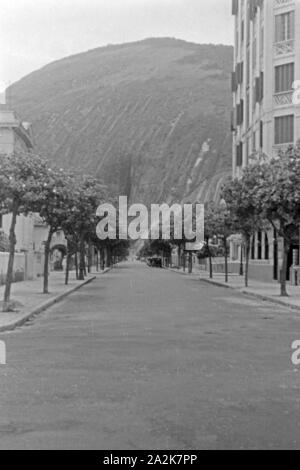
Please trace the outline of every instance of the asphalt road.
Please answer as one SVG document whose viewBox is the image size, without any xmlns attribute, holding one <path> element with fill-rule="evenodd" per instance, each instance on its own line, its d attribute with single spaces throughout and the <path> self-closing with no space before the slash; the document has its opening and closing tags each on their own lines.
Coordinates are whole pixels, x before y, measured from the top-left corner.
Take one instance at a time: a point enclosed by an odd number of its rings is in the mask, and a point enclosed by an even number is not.
<svg viewBox="0 0 300 470">
<path fill-rule="evenodd" d="M 0 339 L 7 342 L 8 364 L 0 367 L 0 449 L 171 449 L 259 449 L 300 448 L 300 373 L 291 362 L 291 343 L 300 337 L 300 317 L 299 313 L 240 295 L 229 290 L 200 283 L 197 279 L 141 265 L 125 264 L 101 277 L 63 302 L 14 332 L 0 335 Z"/>
</svg>

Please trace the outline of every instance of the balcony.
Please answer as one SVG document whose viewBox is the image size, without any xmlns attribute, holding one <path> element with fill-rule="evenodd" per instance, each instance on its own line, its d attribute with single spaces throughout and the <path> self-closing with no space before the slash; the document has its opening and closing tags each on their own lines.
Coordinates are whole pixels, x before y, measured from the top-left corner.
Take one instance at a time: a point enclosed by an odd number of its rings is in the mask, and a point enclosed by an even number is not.
<svg viewBox="0 0 300 470">
<path fill-rule="evenodd" d="M 293 103 L 293 91 L 288 91 L 286 92 L 278 93 L 274 95 L 273 100 L 274 107 L 291 106 Z"/>
<path fill-rule="evenodd" d="M 295 0 L 275 0 L 275 8 L 278 8 L 288 6 L 295 3 Z"/>
<path fill-rule="evenodd" d="M 294 39 L 293 39 L 281 42 L 279 42 L 274 44 L 274 54 L 275 58 L 279 58 L 292 54 L 294 54 L 295 50 L 295 43 Z"/>
</svg>

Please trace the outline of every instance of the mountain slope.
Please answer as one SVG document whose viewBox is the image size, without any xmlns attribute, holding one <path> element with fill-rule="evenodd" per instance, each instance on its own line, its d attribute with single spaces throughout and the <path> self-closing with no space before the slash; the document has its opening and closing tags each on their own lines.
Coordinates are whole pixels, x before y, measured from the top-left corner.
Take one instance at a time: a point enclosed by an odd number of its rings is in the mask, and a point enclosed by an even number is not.
<svg viewBox="0 0 300 470">
<path fill-rule="evenodd" d="M 231 107 L 230 76 L 232 65 L 232 48 L 226 46 L 198 45 L 168 38 L 164 39 L 150 39 L 134 43 L 97 49 L 52 63 L 28 76 L 12 86 L 10 93 L 14 107 L 25 120 L 32 122 L 38 150 L 65 167 L 76 167 L 100 176 L 116 194 L 128 194 L 132 201 L 146 203 L 179 201 L 195 199 L 208 200 L 214 198 L 223 178 L 230 173 L 231 161 L 231 141 L 229 116 Z"/>
</svg>

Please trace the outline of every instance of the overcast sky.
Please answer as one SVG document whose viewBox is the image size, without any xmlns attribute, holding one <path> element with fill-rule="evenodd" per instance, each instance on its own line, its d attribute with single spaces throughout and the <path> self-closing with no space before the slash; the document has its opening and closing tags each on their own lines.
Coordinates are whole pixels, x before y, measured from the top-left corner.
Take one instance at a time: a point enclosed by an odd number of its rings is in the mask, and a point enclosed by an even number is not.
<svg viewBox="0 0 300 470">
<path fill-rule="evenodd" d="M 198 43 L 214 43 L 233 44 L 233 27 L 230 0 L 0 0 L 0 84 L 8 84 L 52 61 L 72 54 L 108 44 L 128 42 L 150 37 L 174 37 Z"/>
</svg>

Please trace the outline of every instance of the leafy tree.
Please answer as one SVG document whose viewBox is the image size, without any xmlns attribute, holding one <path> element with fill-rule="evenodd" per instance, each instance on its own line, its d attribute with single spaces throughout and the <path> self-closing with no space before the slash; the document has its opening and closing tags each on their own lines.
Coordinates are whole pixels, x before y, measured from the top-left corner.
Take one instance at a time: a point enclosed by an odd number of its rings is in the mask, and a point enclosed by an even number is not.
<svg viewBox="0 0 300 470">
<path fill-rule="evenodd" d="M 228 282 L 228 240 L 229 236 L 234 232 L 234 226 L 231 214 L 225 203 L 216 204 L 212 203 L 208 207 L 205 220 L 206 232 L 206 240 L 214 236 L 222 239 L 224 247 L 225 269 L 225 281 Z"/>
<path fill-rule="evenodd" d="M 48 295 L 49 289 L 48 287 L 49 283 L 49 264 L 50 246 L 54 233 L 62 228 L 70 210 L 71 210 L 75 202 L 72 189 L 74 185 L 74 178 L 63 170 L 59 170 L 55 168 L 49 168 L 47 181 L 44 183 L 42 192 L 40 196 L 40 201 L 39 214 L 47 226 L 48 228 L 48 234 L 44 250 L 45 254 L 44 261 L 43 293 Z"/>
<path fill-rule="evenodd" d="M 248 167 L 243 173 L 242 178 L 230 181 L 223 187 L 222 196 L 226 202 L 228 210 L 230 211 L 233 228 L 234 229 L 243 236 L 245 248 L 245 286 L 248 287 L 248 281 L 250 249 L 251 239 L 255 232 L 264 228 L 264 222 L 261 217 L 258 208 L 256 198 L 256 188 L 257 182 L 254 171 Z"/>
<path fill-rule="evenodd" d="M 256 185 L 253 197 L 262 218 L 268 221 L 282 238 L 283 242 L 283 256 L 281 270 L 281 296 L 288 296 L 286 285 L 286 276 L 288 264 L 288 256 L 291 245 L 298 233 L 300 222 L 300 144 L 294 147 L 290 147 L 286 152 L 281 152 L 278 158 L 274 158 L 269 161 L 261 164 L 257 163 L 250 167 L 248 171 L 251 172 L 251 177 L 256 178 Z"/>
<path fill-rule="evenodd" d="M 11 214 L 11 221 L 9 237 L 9 257 L 3 305 L 3 311 L 10 311 L 10 306 L 11 286 L 13 278 L 13 269 L 15 253 L 16 237 L 15 230 L 18 215 L 22 214 L 26 215 L 30 212 L 35 212 L 39 205 L 40 196 L 43 190 L 43 186 L 47 181 L 47 174 L 48 166 L 46 161 L 42 158 L 33 154 L 23 153 L 15 153 L 11 155 L 5 155 L 0 157 L 0 194 L 1 214 Z"/>
<path fill-rule="evenodd" d="M 62 227 L 67 238 L 73 241 L 77 247 L 79 246 L 80 257 L 79 268 L 79 279 L 83 281 L 86 270 L 85 263 L 85 245 L 95 233 L 96 227 L 98 220 L 96 213 L 97 208 L 101 203 L 106 202 L 107 194 L 105 187 L 95 178 L 88 176 L 77 176 L 74 181 L 73 194 L 74 204 L 64 221 Z"/>
<path fill-rule="evenodd" d="M 214 278 L 213 277 L 213 271 L 212 258 L 213 256 L 210 245 L 210 240 L 216 235 L 215 230 L 216 230 L 215 221 L 216 208 L 215 203 L 211 202 L 205 206 L 205 212 L 204 235 L 206 246 L 206 252 L 208 256 L 209 260 L 209 271 L 210 279 Z"/>
</svg>

